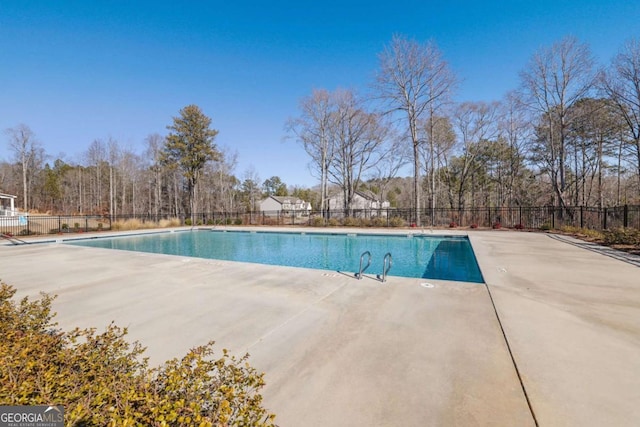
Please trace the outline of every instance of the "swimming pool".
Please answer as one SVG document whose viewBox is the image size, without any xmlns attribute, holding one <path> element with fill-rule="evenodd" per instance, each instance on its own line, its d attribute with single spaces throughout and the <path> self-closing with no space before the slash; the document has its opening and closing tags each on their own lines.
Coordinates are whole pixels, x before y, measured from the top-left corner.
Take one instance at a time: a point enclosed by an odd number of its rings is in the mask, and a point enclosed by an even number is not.
<svg viewBox="0 0 640 427">
<path fill-rule="evenodd" d="M 160 233 L 110 238 L 102 238 L 69 242 L 76 245 L 224 260 L 319 269 L 346 272 L 358 272 L 361 254 L 368 250 L 372 256 L 372 262 L 365 274 L 374 276 L 382 273 L 383 259 L 386 253 L 392 253 L 393 265 L 388 275 L 393 276 L 449 280 L 482 283 L 483 280 L 468 238 L 455 236 L 395 235 L 273 232 L 269 231 L 239 231 L 195 230 L 193 231 Z"/>
</svg>

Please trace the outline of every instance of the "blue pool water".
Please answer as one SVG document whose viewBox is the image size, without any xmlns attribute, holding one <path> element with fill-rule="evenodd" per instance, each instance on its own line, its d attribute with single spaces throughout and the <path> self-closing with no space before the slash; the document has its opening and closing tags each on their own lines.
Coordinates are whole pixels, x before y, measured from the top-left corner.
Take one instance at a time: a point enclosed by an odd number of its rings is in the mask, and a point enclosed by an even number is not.
<svg viewBox="0 0 640 427">
<path fill-rule="evenodd" d="M 365 273 L 369 275 L 382 274 L 383 256 L 389 251 L 393 258 L 393 266 L 387 275 L 406 277 L 450 280 L 482 283 L 483 279 L 470 244 L 466 237 L 408 235 L 385 235 L 263 232 L 220 231 L 200 230 L 188 232 L 163 233 L 113 238 L 103 238 L 70 242 L 76 245 L 187 256 L 203 258 L 329 270 L 345 272 L 358 272 L 361 253 L 368 251 L 372 254 L 372 263 Z"/>
</svg>

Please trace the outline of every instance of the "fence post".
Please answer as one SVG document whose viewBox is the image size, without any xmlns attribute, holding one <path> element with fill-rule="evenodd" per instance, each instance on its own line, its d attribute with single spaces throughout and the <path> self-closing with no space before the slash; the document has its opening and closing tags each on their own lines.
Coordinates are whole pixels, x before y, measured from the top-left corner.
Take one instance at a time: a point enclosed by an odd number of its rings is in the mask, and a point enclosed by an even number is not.
<svg viewBox="0 0 640 427">
<path fill-rule="evenodd" d="M 522 221 L 522 206 L 519 206 L 519 223 L 521 226 L 525 226 L 524 225 Z"/>
<path fill-rule="evenodd" d="M 607 210 L 606 206 L 603 210 L 603 230 L 606 230 L 607 228 Z"/>
<path fill-rule="evenodd" d="M 628 227 L 628 206 L 626 203 L 623 208 L 623 227 L 626 228 Z"/>
<path fill-rule="evenodd" d="M 580 208 L 580 228 L 582 229 L 584 228 L 584 224 L 583 215 L 584 206 L 581 205 Z"/>
</svg>

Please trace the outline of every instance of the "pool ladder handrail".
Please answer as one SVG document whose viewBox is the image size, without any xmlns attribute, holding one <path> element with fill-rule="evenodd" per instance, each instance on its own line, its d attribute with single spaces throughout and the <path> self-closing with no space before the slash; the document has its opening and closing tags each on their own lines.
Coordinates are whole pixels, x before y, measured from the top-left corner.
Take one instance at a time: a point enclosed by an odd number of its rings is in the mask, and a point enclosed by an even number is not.
<svg viewBox="0 0 640 427">
<path fill-rule="evenodd" d="M 378 274 L 377 278 L 383 282 L 387 281 L 386 280 L 386 277 L 392 266 L 392 256 L 390 252 L 386 253 L 383 259 L 383 263 L 382 276 Z"/>
<path fill-rule="evenodd" d="M 362 275 L 365 270 L 371 265 L 371 261 L 372 257 L 370 251 L 366 251 L 361 254 L 360 261 L 359 272 L 355 274 L 355 276 L 359 281 L 362 277 Z M 367 264 L 363 269 L 363 260 L 366 254 L 367 256 L 368 254 L 368 260 Z"/>
</svg>

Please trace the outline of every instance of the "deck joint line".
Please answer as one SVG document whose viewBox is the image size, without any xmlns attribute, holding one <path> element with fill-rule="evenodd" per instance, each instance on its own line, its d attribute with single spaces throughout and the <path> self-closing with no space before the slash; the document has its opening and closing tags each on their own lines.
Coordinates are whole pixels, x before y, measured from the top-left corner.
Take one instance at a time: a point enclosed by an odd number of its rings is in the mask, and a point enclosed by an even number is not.
<svg viewBox="0 0 640 427">
<path fill-rule="evenodd" d="M 312 307 L 323 301 L 330 296 L 339 290 L 348 285 L 348 283 L 346 282 L 332 290 L 325 295 L 318 299 L 310 303 L 305 307 L 301 310 L 280 324 L 268 331 L 257 339 L 257 340 L 247 347 L 247 352 L 252 348 L 277 331 L 285 326 L 293 320 L 297 318 L 306 312 Z"/>
<path fill-rule="evenodd" d="M 526 401 L 536 427 L 540 427 L 537 419 L 530 399 L 527 392 L 519 369 L 512 350 L 504 328 L 500 318 L 488 283 L 485 283 L 486 288 L 497 320 L 505 342 L 513 365 Z"/>
</svg>

